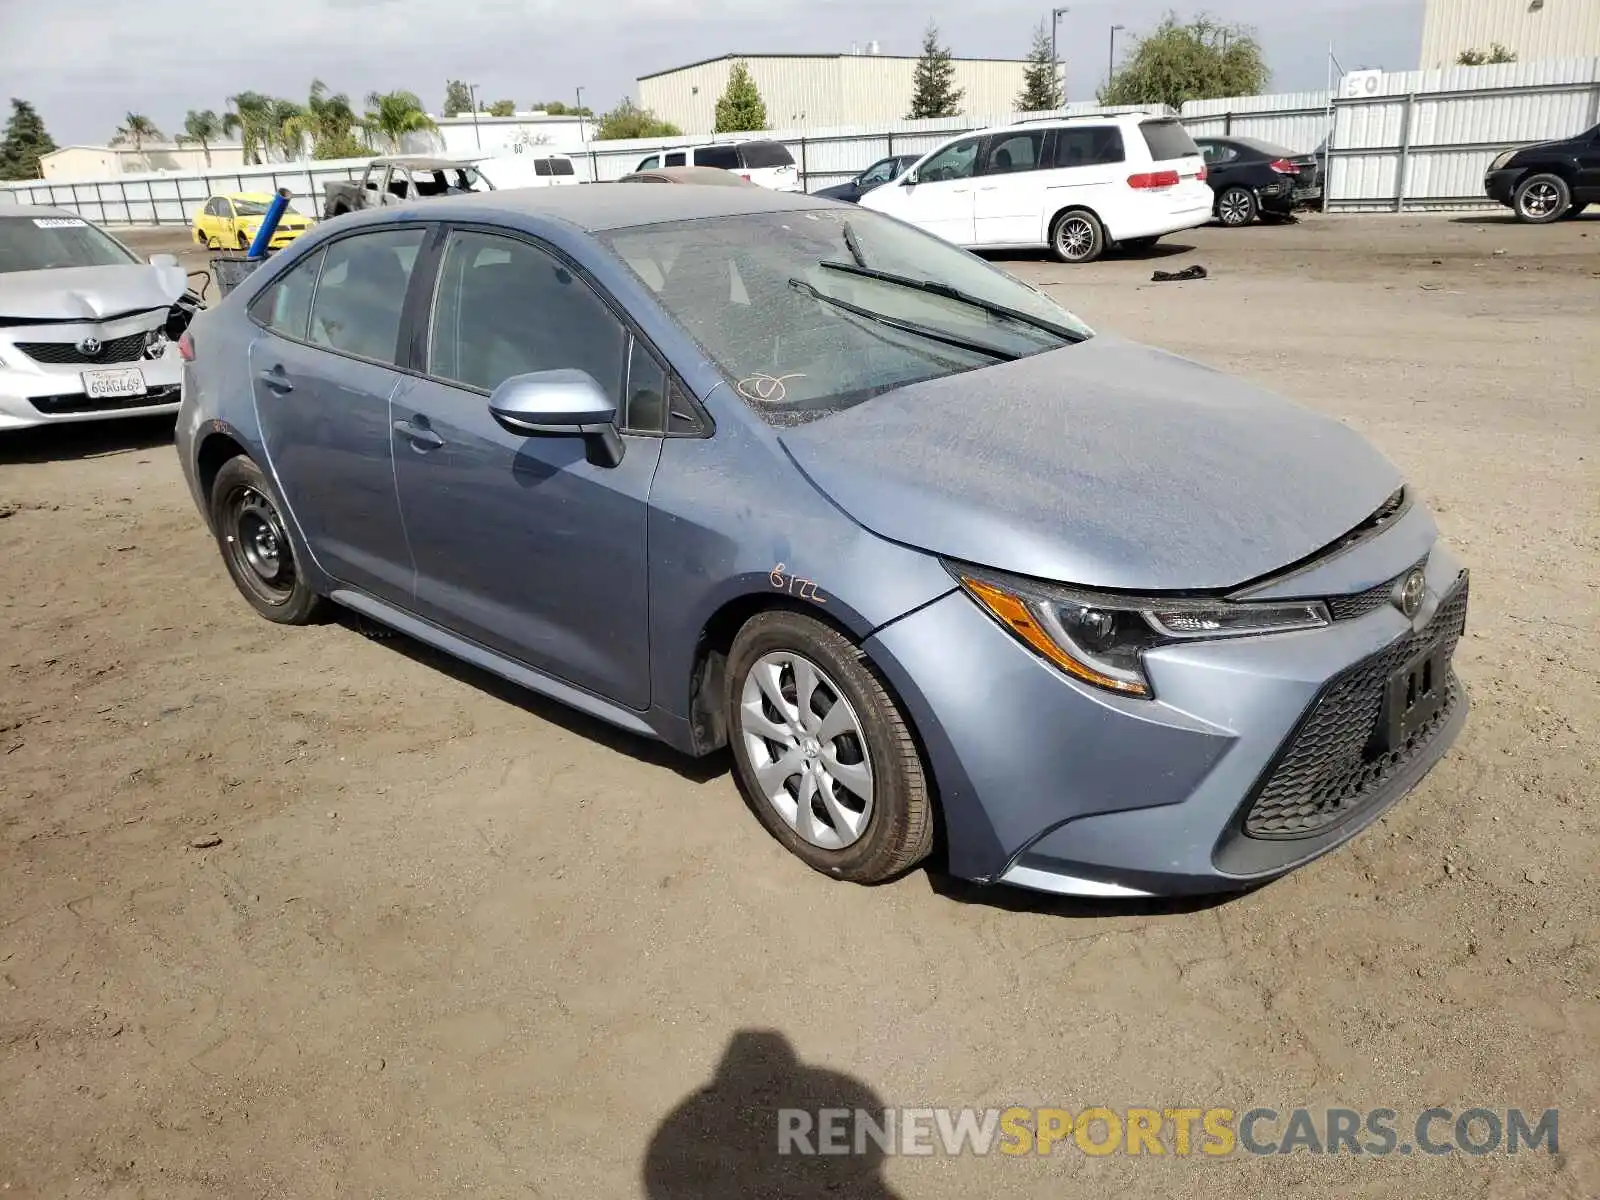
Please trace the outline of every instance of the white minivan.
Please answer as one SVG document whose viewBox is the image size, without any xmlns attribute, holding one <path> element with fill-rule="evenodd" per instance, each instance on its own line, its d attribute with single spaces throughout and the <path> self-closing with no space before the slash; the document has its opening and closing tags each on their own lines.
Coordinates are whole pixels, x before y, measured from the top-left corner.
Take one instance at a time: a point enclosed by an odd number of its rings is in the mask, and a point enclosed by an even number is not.
<svg viewBox="0 0 1600 1200">
<path fill-rule="evenodd" d="M 957 137 L 922 158 L 891 184 L 876 188 L 861 198 L 860 205 L 890 214 L 964 247 L 1003 249 L 1047 247 L 1061 262 L 1093 262 L 1111 243 L 1143 249 L 1165 235 L 1209 222 L 1214 201 L 1200 151 L 1178 119 L 1137 114 L 1034 120 Z"/>
<path fill-rule="evenodd" d="M 719 143 L 691 147 L 671 148 L 650 154 L 638 163 L 634 171 L 651 170 L 660 167 L 700 166 L 725 169 L 752 183 L 772 190 L 794 192 L 803 191 L 797 166 L 787 147 L 776 141 L 762 139 L 735 143 Z"/>
</svg>

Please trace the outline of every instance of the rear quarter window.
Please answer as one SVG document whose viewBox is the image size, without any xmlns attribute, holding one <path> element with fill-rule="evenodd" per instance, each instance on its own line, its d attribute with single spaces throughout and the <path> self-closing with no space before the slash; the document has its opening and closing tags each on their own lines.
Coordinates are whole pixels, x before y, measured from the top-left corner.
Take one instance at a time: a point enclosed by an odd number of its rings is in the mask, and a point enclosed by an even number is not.
<svg viewBox="0 0 1600 1200">
<path fill-rule="evenodd" d="M 1140 129 L 1153 161 L 1162 162 L 1200 155 L 1199 149 L 1184 127 L 1177 120 L 1154 120 L 1141 122 Z"/>
<path fill-rule="evenodd" d="M 739 149 L 743 159 L 744 166 L 751 169 L 776 168 L 794 165 L 794 159 L 786 147 L 779 142 L 760 141 L 743 144 Z"/>
<path fill-rule="evenodd" d="M 697 148 L 694 152 L 695 165 L 715 167 L 736 172 L 742 166 L 738 148 L 730 145 L 713 145 Z"/>
</svg>

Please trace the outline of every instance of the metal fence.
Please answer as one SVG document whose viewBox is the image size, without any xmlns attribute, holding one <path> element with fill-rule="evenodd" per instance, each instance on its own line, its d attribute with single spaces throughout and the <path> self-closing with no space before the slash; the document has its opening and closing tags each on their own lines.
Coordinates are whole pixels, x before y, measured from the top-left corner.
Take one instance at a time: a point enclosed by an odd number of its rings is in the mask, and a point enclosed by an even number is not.
<svg viewBox="0 0 1600 1200">
<path fill-rule="evenodd" d="M 1600 57 L 1381 75 L 1355 97 L 1319 91 L 1189 102 L 1179 115 L 1194 135 L 1254 136 L 1300 152 L 1323 149 L 1328 157 L 1326 206 L 1334 210 L 1386 211 L 1483 205 L 1482 173 L 1497 152 L 1520 145 L 1567 136 L 1600 123 Z M 105 224 L 188 224 L 208 197 L 221 192 L 291 190 L 298 208 L 315 216 L 321 210 L 324 182 L 359 177 L 366 159 L 280 164 L 184 174 L 133 175 L 90 184 L 37 182 L 0 187 L 0 202 L 55 205 Z M 1035 113 L 895 122 L 885 126 L 775 131 L 765 135 L 790 147 L 808 192 L 845 181 L 876 160 L 894 154 L 923 154 L 953 136 L 1025 117 L 1135 111 L 1076 104 L 1052 114 Z M 738 140 L 740 134 L 605 142 L 565 148 L 587 181 L 615 180 L 662 148 Z M 1162 105 L 1142 110 L 1169 113 Z"/>
</svg>

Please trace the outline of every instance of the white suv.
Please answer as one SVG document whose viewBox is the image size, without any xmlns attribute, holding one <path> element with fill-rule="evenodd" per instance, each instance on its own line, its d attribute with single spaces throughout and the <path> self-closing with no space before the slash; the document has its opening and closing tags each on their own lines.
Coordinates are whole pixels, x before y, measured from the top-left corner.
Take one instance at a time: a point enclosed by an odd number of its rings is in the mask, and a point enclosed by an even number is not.
<svg viewBox="0 0 1600 1200">
<path fill-rule="evenodd" d="M 647 156 L 634 168 L 635 172 L 664 167 L 699 166 L 725 169 L 752 183 L 777 191 L 798 192 L 803 190 L 796 164 L 788 149 L 780 142 L 768 140 L 753 140 L 739 143 L 726 143 L 667 149 Z"/>
<path fill-rule="evenodd" d="M 1209 222 L 1214 201 L 1200 150 L 1175 118 L 1128 114 L 1123 115 L 1029 121 L 957 137 L 924 157 L 892 183 L 861 197 L 860 205 L 890 214 L 962 246 L 990 248 L 1049 248 L 1061 262 L 1092 262 L 1113 242 L 1142 249 L 1165 235 Z"/>
</svg>

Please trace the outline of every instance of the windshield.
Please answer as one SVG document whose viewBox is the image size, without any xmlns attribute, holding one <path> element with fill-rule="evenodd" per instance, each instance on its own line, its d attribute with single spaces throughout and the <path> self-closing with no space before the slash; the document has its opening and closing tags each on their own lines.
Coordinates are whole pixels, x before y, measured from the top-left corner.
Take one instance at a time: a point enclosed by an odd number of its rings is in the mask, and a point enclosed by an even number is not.
<svg viewBox="0 0 1600 1200">
<path fill-rule="evenodd" d="M 0 273 L 78 267 L 121 266 L 140 261 L 110 237 L 83 219 L 72 217 L 7 217 L 0 217 Z"/>
<path fill-rule="evenodd" d="M 977 258 L 934 237 L 867 210 L 829 208 L 687 221 L 611 231 L 601 237 L 756 410 L 777 424 L 807 420 L 857 404 L 887 390 L 1069 345 L 1092 334 L 1088 327 L 1048 298 Z M 959 291 L 970 300 L 926 291 L 921 282 Z M 873 272 L 903 280 L 870 277 Z"/>
<path fill-rule="evenodd" d="M 263 202 L 250 200 L 234 199 L 232 203 L 237 216 L 246 217 L 264 216 L 269 209 L 269 202 Z M 292 204 L 285 208 L 284 215 L 301 215 Z"/>
</svg>

